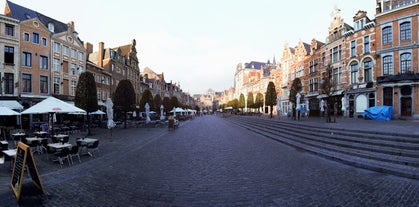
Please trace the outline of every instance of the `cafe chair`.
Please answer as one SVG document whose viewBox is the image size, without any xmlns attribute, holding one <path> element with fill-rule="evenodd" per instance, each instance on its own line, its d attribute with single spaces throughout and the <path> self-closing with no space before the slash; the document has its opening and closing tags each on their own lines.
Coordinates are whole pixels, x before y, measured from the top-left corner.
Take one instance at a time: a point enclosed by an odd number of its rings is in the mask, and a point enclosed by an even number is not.
<svg viewBox="0 0 419 207">
<path fill-rule="evenodd" d="M 64 148 L 54 154 L 57 158 L 60 164 L 61 169 L 62 167 L 63 163 L 64 165 L 64 160 L 67 160 L 69 166 L 71 165 L 69 157 L 69 150 L 68 148 Z"/>
<path fill-rule="evenodd" d="M 92 156 L 96 155 L 94 153 L 95 150 L 99 155 L 99 150 L 98 146 L 99 144 L 99 140 L 94 141 L 91 145 L 87 145 L 87 147 L 88 153 L 92 155 Z"/>
<path fill-rule="evenodd" d="M 69 153 L 69 157 L 72 164 L 74 164 L 73 159 L 73 157 L 78 157 L 79 163 L 81 163 L 80 155 L 79 150 L 79 145 L 76 145 L 72 146 Z"/>
</svg>

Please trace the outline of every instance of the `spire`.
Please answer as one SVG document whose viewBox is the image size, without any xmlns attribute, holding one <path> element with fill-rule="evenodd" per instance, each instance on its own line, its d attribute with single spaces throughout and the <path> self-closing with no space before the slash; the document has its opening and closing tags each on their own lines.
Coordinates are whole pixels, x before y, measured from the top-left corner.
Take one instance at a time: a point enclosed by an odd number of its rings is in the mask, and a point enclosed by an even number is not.
<svg viewBox="0 0 419 207">
<path fill-rule="evenodd" d="M 274 55 L 273 58 L 273 65 L 276 65 L 276 60 Z"/>
</svg>

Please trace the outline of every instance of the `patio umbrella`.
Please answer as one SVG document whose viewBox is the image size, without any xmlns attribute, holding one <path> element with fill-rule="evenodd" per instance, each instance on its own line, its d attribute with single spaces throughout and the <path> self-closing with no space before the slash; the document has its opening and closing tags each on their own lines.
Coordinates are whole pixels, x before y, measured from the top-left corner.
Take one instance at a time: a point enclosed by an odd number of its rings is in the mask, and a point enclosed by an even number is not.
<svg viewBox="0 0 419 207">
<path fill-rule="evenodd" d="M 86 111 L 66 102 L 65 102 L 54 97 L 50 97 L 46 99 L 45 99 L 20 113 L 22 114 L 44 114 L 48 113 L 53 115 L 53 116 L 57 113 L 69 113 L 82 114 L 86 114 Z M 52 137 L 54 134 L 54 130 L 52 130 L 51 133 Z M 52 128 L 50 129 L 54 129 L 53 122 L 52 123 Z"/>
<path fill-rule="evenodd" d="M 46 99 L 21 112 L 21 114 L 35 114 L 56 113 L 78 113 L 82 114 L 87 112 L 86 111 L 75 106 L 58 99 L 53 97 L 50 97 Z"/>
<path fill-rule="evenodd" d="M 91 115 L 102 115 L 106 114 L 106 113 L 100 110 L 97 110 L 97 111 L 89 113 Z"/>
<path fill-rule="evenodd" d="M 109 98 L 107 98 L 106 102 L 107 114 L 106 112 L 108 119 L 108 125 L 107 123 L 108 129 L 112 129 L 115 125 L 113 119 L 113 103 L 111 99 Z M 112 130 L 111 132 L 111 137 L 112 135 Z"/>
<path fill-rule="evenodd" d="M 149 123 L 151 121 L 150 116 L 150 104 L 149 106 L 148 101 L 145 105 L 146 115 L 146 123 Z"/>
<path fill-rule="evenodd" d="M 0 107 L 0 116 L 8 116 L 19 115 L 21 114 L 17 112 L 10 109 L 11 108 L 5 107 Z"/>
</svg>

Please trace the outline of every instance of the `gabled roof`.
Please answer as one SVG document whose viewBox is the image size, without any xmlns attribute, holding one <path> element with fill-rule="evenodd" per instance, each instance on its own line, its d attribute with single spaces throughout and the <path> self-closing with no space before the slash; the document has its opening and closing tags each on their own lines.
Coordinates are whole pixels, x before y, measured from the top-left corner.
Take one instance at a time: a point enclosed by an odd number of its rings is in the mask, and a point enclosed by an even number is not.
<svg viewBox="0 0 419 207">
<path fill-rule="evenodd" d="M 38 12 L 19 5 L 7 0 L 6 3 L 5 11 L 5 15 L 8 16 L 12 17 L 21 21 L 28 20 L 26 19 L 38 18 L 47 28 L 49 23 L 52 23 L 54 26 L 54 33 L 60 33 L 68 30 L 68 25 L 64 23 L 44 15 Z"/>
<path fill-rule="evenodd" d="M 245 63 L 245 69 L 255 69 L 259 70 L 260 69 L 266 65 L 266 63 L 254 61 L 249 62 L 251 63 Z"/>
<path fill-rule="evenodd" d="M 127 44 L 129 45 L 120 46 L 115 48 L 112 48 L 116 51 L 118 49 L 120 49 L 121 53 L 121 55 L 126 57 L 129 58 L 129 54 L 131 50 L 131 44 Z"/>
</svg>

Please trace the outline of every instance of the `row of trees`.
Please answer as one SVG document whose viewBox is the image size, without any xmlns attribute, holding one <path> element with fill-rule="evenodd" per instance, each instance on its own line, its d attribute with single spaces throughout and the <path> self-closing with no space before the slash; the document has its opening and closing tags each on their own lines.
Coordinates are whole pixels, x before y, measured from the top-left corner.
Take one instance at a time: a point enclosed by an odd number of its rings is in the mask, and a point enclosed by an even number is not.
<svg viewBox="0 0 419 207">
<path fill-rule="evenodd" d="M 273 106 L 276 105 L 276 98 L 277 94 L 274 83 L 271 80 L 268 85 L 265 95 L 265 100 L 262 93 L 256 93 L 256 99 L 251 91 L 247 95 L 247 108 L 252 109 L 258 109 L 258 112 L 260 112 L 260 108 L 264 106 L 264 102 L 266 104 L 265 105 L 270 107 L 270 113 L 272 118 Z M 244 94 L 240 94 L 239 99 L 235 99 L 230 101 L 225 105 L 220 106 L 223 108 L 227 107 L 231 107 L 235 109 L 239 109 L 243 110 L 246 106 L 246 102 Z"/>
<path fill-rule="evenodd" d="M 150 90 L 146 89 L 143 93 L 139 103 L 140 107 L 138 110 L 136 107 L 136 100 L 134 87 L 129 80 L 121 80 L 118 85 L 113 95 L 112 100 L 114 105 L 113 109 L 116 116 L 124 120 L 124 126 L 126 129 L 127 117 L 127 113 L 130 112 L 139 110 L 141 112 L 145 112 L 145 104 L 148 103 L 151 111 L 161 112 L 159 111 L 162 104 L 166 113 L 166 114 L 175 107 L 180 107 L 189 108 L 189 106 L 182 105 L 176 97 L 164 97 L 163 100 L 159 94 L 153 96 Z M 85 110 L 88 114 L 98 110 L 97 90 L 93 74 L 87 71 L 81 74 L 76 88 L 75 101 L 75 106 Z M 87 116 L 88 128 L 88 134 L 91 134 L 90 129 L 90 116 Z"/>
</svg>

